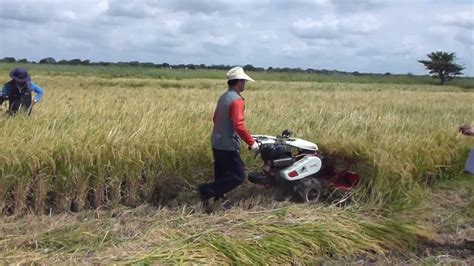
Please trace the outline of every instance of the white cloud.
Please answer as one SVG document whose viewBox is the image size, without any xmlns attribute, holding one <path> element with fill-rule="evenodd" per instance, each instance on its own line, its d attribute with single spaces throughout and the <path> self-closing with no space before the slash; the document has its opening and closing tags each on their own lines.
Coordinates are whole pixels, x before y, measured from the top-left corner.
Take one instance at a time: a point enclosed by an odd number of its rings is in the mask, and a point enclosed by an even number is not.
<svg viewBox="0 0 474 266">
<path fill-rule="evenodd" d="M 469 45 L 474 46 L 474 34 L 473 30 L 461 30 L 460 32 L 459 30 L 455 36 L 455 39 L 460 42 Z M 474 58 L 470 58 L 473 60 L 474 62 Z M 472 48 L 474 48 L 473 46 Z"/>
<path fill-rule="evenodd" d="M 446 25 L 453 26 L 470 30 L 474 30 L 474 11 L 472 8 L 471 11 L 465 11 L 457 13 L 445 15 L 442 15 L 440 18 L 441 22 Z"/>
<path fill-rule="evenodd" d="M 237 5 L 237 3 L 229 1 L 209 0 L 164 0 L 155 4 L 156 6 L 160 6 L 175 11 L 182 11 L 190 13 L 202 13 L 206 14 L 227 11 L 231 9 L 233 5 Z"/>
<path fill-rule="evenodd" d="M 343 38 L 347 35 L 352 35 L 367 34 L 379 29 L 380 23 L 373 16 L 367 15 L 355 15 L 357 16 L 345 17 L 325 16 L 320 19 L 314 19 L 310 18 L 300 19 L 293 23 L 292 28 L 293 32 L 297 37 L 313 39 L 332 39 Z"/>
<path fill-rule="evenodd" d="M 0 0 L 0 57 L 11 56 L 36 60 L 49 56 L 59 59 L 83 58 L 98 61 L 142 61 L 178 63 L 233 64 L 250 64 L 262 66 L 337 69 L 363 72 L 426 73 L 416 60 L 435 50 L 455 51 L 460 61 L 467 63 L 465 72 L 474 75 L 473 56 L 473 3 L 467 1 L 385 0 L 257 0 L 230 1 L 226 0 L 24 0 Z"/>
<path fill-rule="evenodd" d="M 114 17 L 121 17 L 130 18 L 141 19 L 145 17 L 157 15 L 158 10 L 154 5 L 150 4 L 150 2 L 142 0 L 129 0 L 125 1 L 121 0 L 109 0 L 108 7 L 105 14 Z"/>
<path fill-rule="evenodd" d="M 348 12 L 352 13 L 357 12 L 365 12 L 374 10 L 382 7 L 386 5 L 389 1 L 387 0 L 353 0 L 355 1 L 347 0 L 330 0 L 332 1 L 327 1 L 334 6 L 334 7 L 337 11 L 345 13 Z"/>
<path fill-rule="evenodd" d="M 244 14 L 247 12 L 255 11 L 256 8 L 262 7 L 268 4 L 271 0 L 260 0 L 256 1 L 248 0 L 233 1 L 225 0 L 162 0 L 158 1 L 152 1 L 152 5 L 156 7 L 167 9 L 171 11 L 180 12 L 185 12 L 191 14 L 217 14 L 229 16 L 234 16 Z"/>
<path fill-rule="evenodd" d="M 13 20 L 28 23 L 36 23 L 61 22 L 66 23 L 80 18 L 95 17 L 104 10 L 104 5 L 107 4 L 106 0 L 99 0 L 95 1 L 91 0 L 75 1 L 64 1 L 56 0 L 40 1 L 26 0 L 22 1 L 4 0 L 0 0 L 0 19 L 5 20 Z"/>
<path fill-rule="evenodd" d="M 454 39 L 459 42 L 466 45 L 470 46 L 474 46 L 474 8 L 473 10 L 454 13 L 446 14 L 439 16 L 440 24 L 433 27 L 431 27 L 432 31 L 442 32 L 446 35 L 454 35 Z M 470 60 L 474 60 L 474 58 Z"/>
</svg>

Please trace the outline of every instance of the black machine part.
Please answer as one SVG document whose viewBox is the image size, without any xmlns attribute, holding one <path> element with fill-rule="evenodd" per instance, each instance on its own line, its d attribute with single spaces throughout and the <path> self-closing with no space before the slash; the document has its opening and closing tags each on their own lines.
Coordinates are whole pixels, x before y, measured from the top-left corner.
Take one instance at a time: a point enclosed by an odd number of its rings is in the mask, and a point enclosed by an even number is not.
<svg viewBox="0 0 474 266">
<path fill-rule="evenodd" d="M 264 185 L 266 185 L 270 183 L 270 179 L 269 178 L 265 172 L 250 172 L 248 176 L 249 181 L 255 184 Z"/>
<path fill-rule="evenodd" d="M 292 165 L 295 161 L 296 160 L 292 157 L 287 157 L 289 158 L 284 158 L 272 160 L 271 162 L 273 166 L 273 167 L 280 168 L 286 167 Z"/>
<path fill-rule="evenodd" d="M 287 129 L 286 129 L 282 132 L 281 136 L 285 138 L 290 138 L 292 135 L 293 134 L 291 130 Z"/>
<path fill-rule="evenodd" d="M 306 178 L 301 180 L 296 183 L 294 187 L 295 191 L 298 195 L 301 202 L 305 202 L 307 203 L 312 202 L 316 202 L 320 199 L 324 192 L 323 184 L 317 179 L 312 177 L 308 177 Z"/>
<path fill-rule="evenodd" d="M 271 144 L 262 144 L 260 148 L 260 153 L 262 157 L 263 160 L 272 160 L 286 158 L 291 158 L 292 154 L 290 150 L 286 145 L 278 143 L 273 143 Z"/>
</svg>

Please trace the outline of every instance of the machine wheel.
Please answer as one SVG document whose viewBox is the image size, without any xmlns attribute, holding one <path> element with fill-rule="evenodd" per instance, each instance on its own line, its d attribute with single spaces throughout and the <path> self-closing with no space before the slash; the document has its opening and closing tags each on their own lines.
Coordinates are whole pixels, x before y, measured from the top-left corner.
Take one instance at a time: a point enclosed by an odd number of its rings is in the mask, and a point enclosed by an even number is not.
<svg viewBox="0 0 474 266">
<path fill-rule="evenodd" d="M 321 198 L 323 194 L 323 187 L 320 181 L 314 178 L 307 178 L 302 180 L 298 183 L 296 187 L 296 191 L 301 201 L 305 203 L 316 202 L 318 202 Z"/>
</svg>

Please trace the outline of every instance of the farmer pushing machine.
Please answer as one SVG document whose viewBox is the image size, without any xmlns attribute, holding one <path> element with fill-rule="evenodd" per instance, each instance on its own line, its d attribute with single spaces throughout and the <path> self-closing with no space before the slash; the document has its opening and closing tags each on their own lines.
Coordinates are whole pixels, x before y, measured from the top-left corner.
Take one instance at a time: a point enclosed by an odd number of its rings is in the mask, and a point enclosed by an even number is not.
<svg viewBox="0 0 474 266">
<path fill-rule="evenodd" d="M 317 145 L 309 141 L 292 137 L 291 131 L 285 130 L 280 136 L 258 135 L 251 135 L 245 126 L 244 111 L 244 99 L 241 95 L 245 88 L 246 81 L 255 81 L 244 72 L 241 67 L 233 67 L 227 74 L 228 89 L 218 100 L 213 119 L 214 125 L 211 139 L 214 161 L 214 182 L 205 183 L 198 186 L 198 192 L 206 212 L 213 212 L 209 200 L 223 200 L 221 207 L 227 209 L 235 205 L 225 198 L 225 194 L 242 184 L 245 179 L 245 166 L 240 156 L 240 143 L 241 139 L 248 145 L 250 150 L 263 159 L 263 171 L 250 173 L 248 177 L 250 182 L 269 188 L 273 188 L 282 193 L 288 198 L 293 198 L 303 202 L 318 201 L 327 190 L 347 192 L 358 183 L 359 177 L 355 172 L 349 171 L 351 163 L 345 161 L 343 169 L 338 168 L 334 158 L 330 158 L 319 151 Z"/>
<path fill-rule="evenodd" d="M 206 213 L 212 211 L 209 204 L 209 200 L 213 198 L 215 200 L 224 199 L 222 207 L 226 209 L 232 206 L 230 202 L 225 200 L 225 194 L 242 184 L 245 178 L 245 166 L 240 156 L 240 140 L 243 139 L 252 151 L 258 151 L 259 147 L 257 142 L 252 137 L 246 127 L 244 116 L 244 99 L 240 93 L 244 91 L 246 82 L 255 81 L 245 73 L 242 67 L 234 67 L 228 71 L 227 76 L 228 89 L 222 94 L 217 103 L 213 118 L 214 125 L 211 139 L 214 161 L 214 182 L 202 184 L 197 188 Z"/>
</svg>

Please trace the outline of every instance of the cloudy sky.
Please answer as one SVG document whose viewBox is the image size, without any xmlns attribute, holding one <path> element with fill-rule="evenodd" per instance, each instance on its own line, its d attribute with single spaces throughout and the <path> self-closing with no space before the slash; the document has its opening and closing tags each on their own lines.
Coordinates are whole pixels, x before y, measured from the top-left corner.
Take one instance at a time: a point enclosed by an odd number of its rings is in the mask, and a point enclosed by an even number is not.
<svg viewBox="0 0 474 266">
<path fill-rule="evenodd" d="M 425 73 L 423 66 L 415 61 L 429 52 L 439 50 L 455 52 L 459 60 L 466 68 L 465 73 L 474 77 L 474 0 L 238 0 L 15 0 L 0 0 L 0 57 L 11 56 L 36 60 L 50 56 L 59 59 L 81 58 L 96 61 L 137 61 L 174 64 L 191 63 L 243 65 L 248 64 L 265 67 L 295 67 L 366 72 Z"/>
</svg>

